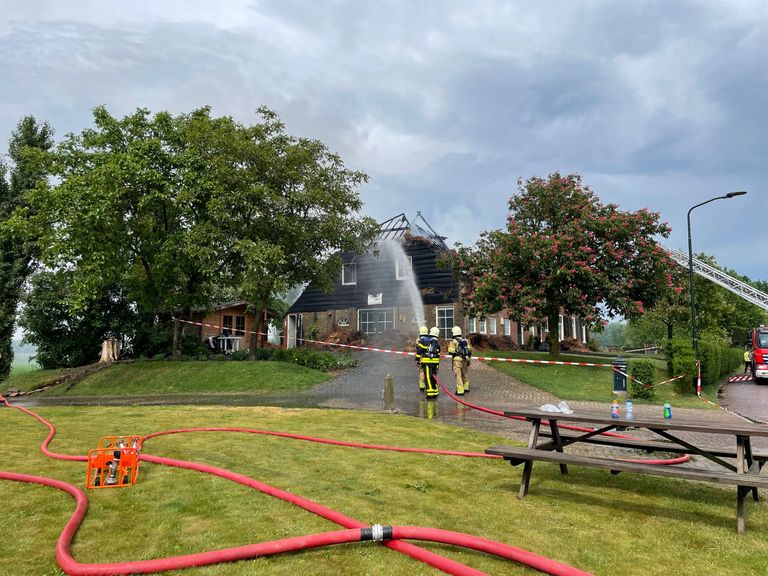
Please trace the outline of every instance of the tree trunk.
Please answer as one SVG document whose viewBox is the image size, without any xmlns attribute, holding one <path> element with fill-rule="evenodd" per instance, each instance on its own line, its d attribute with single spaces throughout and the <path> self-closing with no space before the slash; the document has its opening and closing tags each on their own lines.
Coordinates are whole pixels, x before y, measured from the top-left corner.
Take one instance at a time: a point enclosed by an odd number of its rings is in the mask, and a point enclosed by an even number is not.
<svg viewBox="0 0 768 576">
<path fill-rule="evenodd" d="M 114 338 L 109 338 L 103 341 L 102 346 L 101 359 L 100 357 L 99 363 L 109 363 L 117 361 L 119 359 L 120 351 L 120 344 L 118 340 Z"/>
<path fill-rule="evenodd" d="M 558 356 L 560 351 L 559 336 L 559 310 L 555 312 L 547 315 L 549 331 L 549 336 L 550 350 L 549 352 L 550 356 Z"/>
<path fill-rule="evenodd" d="M 181 360 L 181 324 L 178 318 L 174 317 L 173 332 L 172 355 L 172 359 L 177 360 Z"/>
<path fill-rule="evenodd" d="M 667 323 L 667 337 L 670 342 L 673 338 L 673 324 L 674 323 L 671 322 Z"/>
</svg>

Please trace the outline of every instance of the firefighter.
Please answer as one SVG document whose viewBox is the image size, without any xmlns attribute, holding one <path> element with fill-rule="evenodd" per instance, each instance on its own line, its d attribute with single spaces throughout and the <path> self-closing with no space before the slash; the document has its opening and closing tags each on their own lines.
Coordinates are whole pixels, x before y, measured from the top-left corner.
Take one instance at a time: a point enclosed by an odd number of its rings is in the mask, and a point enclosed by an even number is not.
<svg viewBox="0 0 768 576">
<path fill-rule="evenodd" d="M 456 395 L 463 395 L 470 391 L 470 385 L 468 377 L 468 370 L 472 351 L 469 342 L 462 336 L 462 332 L 459 326 L 452 327 L 452 339 L 448 348 L 448 354 L 452 356 L 452 367 L 456 381 Z"/>
<path fill-rule="evenodd" d="M 426 349 L 422 349 L 420 363 L 424 375 L 424 379 L 426 387 L 426 395 L 427 399 L 437 399 L 440 390 L 434 377 L 438 372 L 440 357 L 440 343 L 438 338 L 440 333 L 438 327 L 433 327 L 429 333 L 429 337 Z"/>
<path fill-rule="evenodd" d="M 417 369 L 419 372 L 419 389 L 423 392 L 426 388 L 424 371 L 421 366 L 421 358 L 423 353 L 428 350 L 429 344 L 429 331 L 427 326 L 421 326 L 419 330 L 419 336 L 416 341 L 416 349 L 415 358 Z"/>
<path fill-rule="evenodd" d="M 746 375 L 748 371 L 752 371 L 752 354 L 748 346 L 745 346 L 745 350 L 743 355 L 744 363 L 745 363 L 744 370 L 744 374 Z"/>
</svg>

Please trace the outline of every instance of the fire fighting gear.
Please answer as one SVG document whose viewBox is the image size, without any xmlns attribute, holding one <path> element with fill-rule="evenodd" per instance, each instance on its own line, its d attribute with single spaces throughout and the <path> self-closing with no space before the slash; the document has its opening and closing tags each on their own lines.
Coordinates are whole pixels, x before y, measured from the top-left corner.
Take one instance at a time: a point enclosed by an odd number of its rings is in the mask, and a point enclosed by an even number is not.
<svg viewBox="0 0 768 576">
<path fill-rule="evenodd" d="M 448 350 L 448 354 L 452 356 L 452 367 L 456 381 L 456 395 L 462 395 L 470 391 L 470 385 L 468 377 L 468 370 L 472 353 L 471 347 L 467 339 L 462 337 L 460 328 L 454 327 L 454 336 L 449 344 Z M 459 333 L 456 334 L 457 329 Z"/>
<path fill-rule="evenodd" d="M 416 345 L 415 359 L 417 368 L 419 372 L 419 389 L 423 392 L 426 388 L 425 375 L 421 363 L 421 359 L 424 353 L 428 350 L 429 346 L 430 338 L 428 334 L 428 329 L 425 325 L 420 328 L 420 336 L 417 338 Z"/>
<path fill-rule="evenodd" d="M 440 343 L 437 337 L 439 334 L 439 328 L 433 327 L 428 337 L 420 336 L 417 346 L 420 354 L 420 367 L 423 374 L 427 398 L 436 398 L 439 393 L 437 383 L 434 377 L 437 373 L 439 368 L 440 354 Z"/>
<path fill-rule="evenodd" d="M 431 328 L 429 334 L 434 337 L 438 337 L 440 336 L 440 332 L 439 328 L 435 326 Z"/>
<path fill-rule="evenodd" d="M 457 336 L 461 336 L 462 334 L 461 328 L 458 326 L 454 326 L 452 329 L 452 336 L 456 337 Z"/>
</svg>

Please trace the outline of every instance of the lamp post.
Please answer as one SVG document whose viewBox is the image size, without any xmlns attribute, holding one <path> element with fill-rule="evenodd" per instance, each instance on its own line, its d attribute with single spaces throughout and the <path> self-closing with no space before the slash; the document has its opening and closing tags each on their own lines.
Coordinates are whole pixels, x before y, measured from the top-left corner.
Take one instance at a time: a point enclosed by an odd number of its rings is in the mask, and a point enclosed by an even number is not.
<svg viewBox="0 0 768 576">
<path fill-rule="evenodd" d="M 692 211 L 698 207 L 720 199 L 728 199 L 747 194 L 747 191 L 730 192 L 723 196 L 719 196 L 693 206 L 688 210 L 687 217 L 688 244 L 689 260 L 690 301 L 691 309 L 692 337 L 693 349 L 698 360 L 698 343 L 696 329 L 696 321 L 695 300 L 694 283 L 693 260 L 691 234 L 691 227 L 690 216 Z"/>
</svg>

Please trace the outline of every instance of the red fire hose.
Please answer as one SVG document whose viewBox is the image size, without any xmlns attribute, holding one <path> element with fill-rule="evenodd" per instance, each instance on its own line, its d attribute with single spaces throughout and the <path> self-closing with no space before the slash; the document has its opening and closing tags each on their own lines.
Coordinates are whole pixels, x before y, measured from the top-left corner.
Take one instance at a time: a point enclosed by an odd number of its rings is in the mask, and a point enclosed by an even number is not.
<svg viewBox="0 0 768 576">
<path fill-rule="evenodd" d="M 450 544 L 481 551 L 521 563 L 546 573 L 559 576 L 589 576 L 586 572 L 514 547 L 466 534 L 429 528 L 375 525 L 371 527 L 312 501 L 267 485 L 235 472 L 207 465 L 142 454 L 140 458 L 149 462 L 195 470 L 219 476 L 258 490 L 311 511 L 343 526 L 347 529 L 202 553 L 160 559 L 106 564 L 80 564 L 71 555 L 69 549 L 72 540 L 87 511 L 87 498 L 83 491 L 73 485 L 54 479 L 0 471 L 0 479 L 35 483 L 49 486 L 65 491 L 76 499 L 76 509 L 60 535 L 56 550 L 57 562 L 69 576 L 115 576 L 119 574 L 148 573 L 243 559 L 342 543 L 366 540 L 374 540 L 450 574 L 458 576 L 482 576 L 482 572 L 404 541 L 402 539 L 422 540 Z M 0 396 L 2 403 L 35 417 L 50 430 L 40 449 L 49 457 L 67 460 L 86 460 L 84 456 L 56 454 L 46 448 L 56 433 L 53 424 L 31 411 L 8 403 L 6 399 Z M 268 433 L 249 429 L 226 429 L 233 432 Z M 147 438 L 158 435 L 184 432 L 177 430 L 150 434 Z M 304 440 L 311 440 L 308 436 L 284 435 Z M 477 453 L 457 453 L 451 455 L 482 456 Z M 341 445 L 356 446 L 353 442 L 337 442 Z M 401 449 L 405 451 L 428 452 L 420 449 Z M 319 439 L 325 443 L 338 443 L 327 439 Z M 360 445 L 371 450 L 376 445 Z M 440 454 L 447 454 L 451 451 L 433 451 Z M 381 447 L 378 449 L 395 449 L 395 447 Z M 189 429 L 184 431 L 190 432 L 199 430 Z"/>
</svg>

